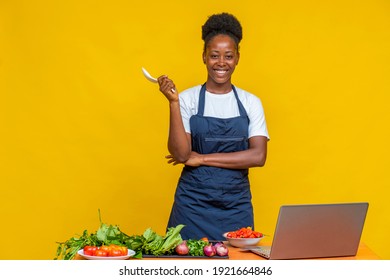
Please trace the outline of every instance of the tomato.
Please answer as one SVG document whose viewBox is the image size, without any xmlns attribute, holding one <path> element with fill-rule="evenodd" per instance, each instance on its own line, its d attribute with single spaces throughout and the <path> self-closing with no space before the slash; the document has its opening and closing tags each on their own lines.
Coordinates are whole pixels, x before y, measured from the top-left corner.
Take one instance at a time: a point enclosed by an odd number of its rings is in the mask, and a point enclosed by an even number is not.
<svg viewBox="0 0 390 280">
<path fill-rule="evenodd" d="M 103 245 L 98 248 L 103 251 L 109 252 L 110 248 L 110 247 L 106 245 Z"/>
<path fill-rule="evenodd" d="M 114 248 L 110 249 L 110 250 L 108 254 L 108 256 L 115 257 L 124 255 L 122 254 L 122 250 L 118 248 Z"/>
<path fill-rule="evenodd" d="M 204 238 L 199 239 L 208 243 L 209 243 L 209 239 L 206 237 L 202 237 Z"/>
<path fill-rule="evenodd" d="M 104 257 L 108 257 L 113 256 L 111 257 L 122 256 L 126 256 L 128 253 L 128 248 L 125 246 L 123 246 L 112 244 L 108 245 L 103 245 L 99 247 L 95 246 L 92 246 L 88 245 L 83 248 L 83 251 L 85 255 L 95 256 Z"/>
<path fill-rule="evenodd" d="M 120 256 L 124 256 L 128 254 L 128 249 L 126 246 L 122 246 L 114 244 L 109 244 L 111 245 L 102 245 L 100 249 L 106 252 L 109 257 L 111 256 L 113 257 Z"/>
<path fill-rule="evenodd" d="M 255 231 L 253 231 L 251 227 L 244 227 L 232 232 L 228 232 L 227 235 L 228 238 L 259 238 L 263 236 L 263 234 L 259 232 Z"/>
<path fill-rule="evenodd" d="M 108 251 L 103 250 L 101 249 L 97 249 L 95 252 L 95 256 L 102 257 L 107 257 L 108 255 Z"/>
<path fill-rule="evenodd" d="M 86 255 L 93 256 L 95 253 L 97 249 L 97 247 L 96 246 L 92 246 L 88 245 L 84 247 L 83 250 L 84 254 Z"/>
<path fill-rule="evenodd" d="M 120 246 L 120 250 L 122 251 L 122 255 L 124 256 L 128 255 L 128 248 L 125 246 Z"/>
</svg>

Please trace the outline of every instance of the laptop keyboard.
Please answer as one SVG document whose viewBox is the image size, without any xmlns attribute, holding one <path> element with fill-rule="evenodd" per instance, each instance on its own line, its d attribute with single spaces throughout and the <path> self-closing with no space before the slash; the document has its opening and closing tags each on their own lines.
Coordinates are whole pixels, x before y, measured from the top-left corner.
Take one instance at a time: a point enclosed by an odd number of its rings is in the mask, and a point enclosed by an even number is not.
<svg viewBox="0 0 390 280">
<path fill-rule="evenodd" d="M 270 256 L 271 247 L 258 247 L 250 249 L 250 251 L 263 257 L 267 258 L 271 257 Z"/>
</svg>

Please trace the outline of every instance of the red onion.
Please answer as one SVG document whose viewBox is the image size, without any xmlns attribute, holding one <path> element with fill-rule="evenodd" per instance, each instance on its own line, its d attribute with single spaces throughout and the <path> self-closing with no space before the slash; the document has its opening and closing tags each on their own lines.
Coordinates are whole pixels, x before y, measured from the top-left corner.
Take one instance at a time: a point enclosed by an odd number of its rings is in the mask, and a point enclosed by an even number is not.
<svg viewBox="0 0 390 280">
<path fill-rule="evenodd" d="M 205 255 L 209 257 L 211 257 L 215 255 L 216 255 L 216 250 L 214 246 L 211 243 L 209 244 L 205 246 L 204 246 L 203 250 Z"/>
<path fill-rule="evenodd" d="M 189 249 L 187 245 L 187 243 L 188 242 L 184 241 L 183 242 L 176 246 L 175 249 L 176 253 L 179 255 L 187 255 L 189 251 Z"/>
<path fill-rule="evenodd" d="M 214 247 L 216 251 L 216 254 L 219 256 L 227 256 L 228 254 L 228 249 L 224 243 L 220 242 L 219 242 L 215 244 Z"/>
</svg>

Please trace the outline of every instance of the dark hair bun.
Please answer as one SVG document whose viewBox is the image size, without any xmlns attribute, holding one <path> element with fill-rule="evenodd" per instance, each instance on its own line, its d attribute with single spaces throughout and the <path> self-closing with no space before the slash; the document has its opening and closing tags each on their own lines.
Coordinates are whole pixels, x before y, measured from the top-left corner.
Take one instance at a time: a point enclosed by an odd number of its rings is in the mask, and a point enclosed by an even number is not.
<svg viewBox="0 0 390 280">
<path fill-rule="evenodd" d="M 206 45 L 210 39 L 216 35 L 225 34 L 231 36 L 235 41 L 238 46 L 242 38 L 242 28 L 240 23 L 234 15 L 226 13 L 222 13 L 220 14 L 215 14 L 209 17 L 205 24 L 202 27 L 202 41 L 203 39 Z"/>
</svg>

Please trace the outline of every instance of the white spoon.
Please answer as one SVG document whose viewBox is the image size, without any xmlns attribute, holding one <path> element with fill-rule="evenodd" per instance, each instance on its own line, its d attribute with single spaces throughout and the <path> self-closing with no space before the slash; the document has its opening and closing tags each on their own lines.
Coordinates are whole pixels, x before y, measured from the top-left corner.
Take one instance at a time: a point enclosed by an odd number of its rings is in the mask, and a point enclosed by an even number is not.
<svg viewBox="0 0 390 280">
<path fill-rule="evenodd" d="M 157 79 L 151 76 L 146 69 L 142 67 L 142 71 L 147 80 L 149 80 L 149 81 L 154 83 L 158 83 Z M 175 92 L 175 89 L 172 88 L 171 91 L 174 92 Z"/>
<path fill-rule="evenodd" d="M 158 82 L 156 78 L 152 77 L 147 71 L 146 69 L 142 67 L 142 69 L 143 73 L 146 78 L 147 79 L 151 82 L 156 83 Z"/>
</svg>

